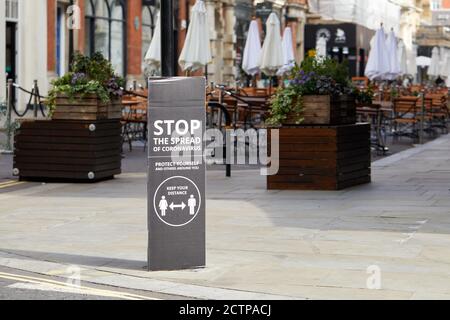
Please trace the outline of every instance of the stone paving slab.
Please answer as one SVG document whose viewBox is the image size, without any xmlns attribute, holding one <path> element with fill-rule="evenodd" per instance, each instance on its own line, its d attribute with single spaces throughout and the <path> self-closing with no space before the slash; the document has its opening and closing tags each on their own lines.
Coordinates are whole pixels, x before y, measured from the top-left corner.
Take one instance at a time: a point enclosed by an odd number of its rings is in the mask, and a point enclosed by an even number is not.
<svg viewBox="0 0 450 320">
<path fill-rule="evenodd" d="M 257 170 L 240 171 L 228 180 L 221 171 L 208 172 L 207 244 L 208 248 L 208 264 L 207 269 L 172 272 L 146 272 L 146 176 L 144 172 L 126 173 L 113 180 L 94 185 L 74 184 L 42 184 L 0 195 L 0 264 L 24 270 L 66 277 L 66 268 L 71 265 L 81 266 L 84 281 L 200 298 L 223 299 L 445 299 L 450 297 L 450 136 L 443 136 L 437 140 L 373 163 L 373 183 L 343 191 L 329 192 L 265 191 L 265 180 Z M 368 269 L 374 265 L 381 271 L 381 290 L 367 289 Z"/>
</svg>

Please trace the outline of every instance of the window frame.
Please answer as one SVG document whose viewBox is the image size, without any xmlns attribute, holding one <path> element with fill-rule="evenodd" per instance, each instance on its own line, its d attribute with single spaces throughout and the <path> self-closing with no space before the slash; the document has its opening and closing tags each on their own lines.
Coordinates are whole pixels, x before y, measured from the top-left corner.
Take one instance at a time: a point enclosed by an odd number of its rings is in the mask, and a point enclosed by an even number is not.
<svg viewBox="0 0 450 320">
<path fill-rule="evenodd" d="M 142 7 L 141 20 L 141 24 L 142 32 L 141 41 L 142 45 L 144 44 L 144 40 L 143 36 L 145 28 L 150 28 L 151 32 L 151 39 L 153 39 L 155 32 L 157 20 L 157 15 L 160 10 L 159 1 L 158 1 L 153 5 L 145 5 L 145 3 Z M 151 24 L 144 23 L 144 19 L 143 19 L 145 9 L 150 15 Z M 144 57 L 147 49 L 148 51 L 148 48 L 143 48 L 142 50 Z"/>
<path fill-rule="evenodd" d="M 85 36 L 88 35 L 89 46 L 89 50 L 88 55 L 91 56 L 96 52 L 95 43 L 95 35 L 96 21 L 99 20 L 108 21 L 108 58 L 111 62 L 112 52 L 112 26 L 113 22 L 118 23 L 116 22 L 122 23 L 123 33 L 122 47 L 123 53 L 123 74 L 120 76 L 126 76 L 128 68 L 127 57 L 127 0 L 86 0 L 86 6 L 90 6 L 91 11 L 93 15 L 85 14 L 85 20 L 90 23 L 85 25 L 90 29 L 85 31 Z M 114 2 L 118 5 L 122 7 L 123 19 L 116 19 L 112 17 L 113 8 L 112 5 Z M 98 4 L 103 1 L 106 4 L 108 17 L 97 16 L 96 11 Z"/>
</svg>

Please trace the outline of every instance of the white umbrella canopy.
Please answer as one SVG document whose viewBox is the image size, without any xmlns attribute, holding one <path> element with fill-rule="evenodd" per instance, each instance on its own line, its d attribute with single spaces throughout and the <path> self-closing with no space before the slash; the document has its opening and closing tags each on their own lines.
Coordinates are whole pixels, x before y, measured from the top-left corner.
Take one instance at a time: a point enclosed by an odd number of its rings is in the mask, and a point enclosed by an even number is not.
<svg viewBox="0 0 450 320">
<path fill-rule="evenodd" d="M 267 29 L 266 36 L 263 47 L 260 60 L 260 68 L 262 72 L 268 76 L 275 76 L 278 71 L 284 64 L 282 44 L 280 21 L 278 17 L 275 13 L 271 13 L 268 19 L 267 24 Z"/>
<path fill-rule="evenodd" d="M 407 55 L 407 51 L 404 43 L 403 40 L 400 40 L 398 44 L 398 51 L 397 49 L 398 57 L 398 61 L 401 75 L 405 75 L 408 74 Z"/>
<path fill-rule="evenodd" d="M 412 50 L 407 50 L 407 66 L 408 74 L 413 76 L 415 78 L 418 72 L 417 55 L 417 46 L 414 45 Z"/>
<path fill-rule="evenodd" d="M 449 74 L 450 64 L 450 54 L 449 50 L 445 49 L 441 49 L 440 58 L 441 58 L 440 71 L 440 76 L 445 78 L 449 77 L 450 73 Z"/>
<path fill-rule="evenodd" d="M 441 54 L 441 62 L 442 60 L 440 75 L 441 77 L 446 79 L 446 85 L 449 86 L 450 82 L 450 50 L 446 49 L 444 49 L 443 52 L 443 54 Z"/>
<path fill-rule="evenodd" d="M 386 41 L 387 50 L 389 65 L 389 71 L 386 76 L 387 81 L 388 80 L 393 80 L 400 76 L 401 74 L 401 70 L 398 58 L 398 49 L 397 51 L 398 45 L 397 40 L 393 30 L 391 30 Z"/>
<path fill-rule="evenodd" d="M 148 68 L 152 71 L 156 71 L 160 69 L 161 63 L 161 26 L 160 13 L 159 15 L 158 13 L 156 26 L 153 37 L 151 41 L 150 45 L 145 57 L 145 63 L 150 67 Z"/>
<path fill-rule="evenodd" d="M 327 55 L 327 41 L 325 37 L 319 37 L 316 42 L 316 53 L 317 57 L 321 58 L 325 58 Z"/>
<path fill-rule="evenodd" d="M 432 55 L 429 67 L 427 72 L 428 76 L 433 77 L 439 77 L 440 73 L 440 55 L 439 48 L 435 47 L 432 51 Z"/>
<path fill-rule="evenodd" d="M 202 68 L 212 61 L 210 44 L 209 29 L 206 7 L 203 0 L 197 0 L 197 1 L 192 9 L 191 16 L 191 20 L 186 37 L 184 46 L 179 59 L 179 64 L 183 71 L 194 71 Z"/>
<path fill-rule="evenodd" d="M 450 85 L 450 52 L 448 51 L 447 51 L 445 60 L 446 60 L 443 67 L 442 72 L 442 76 L 446 78 L 446 84 L 448 88 Z"/>
<path fill-rule="evenodd" d="M 290 27 L 286 27 L 284 31 L 283 37 L 282 44 L 284 63 L 283 67 L 281 67 L 277 74 L 277 75 L 282 76 L 292 70 L 295 66 L 295 59 L 294 55 L 293 38 L 292 31 Z"/>
<path fill-rule="evenodd" d="M 242 67 L 245 72 L 249 75 L 253 76 L 259 73 L 260 71 L 259 65 L 262 47 L 261 42 L 260 34 L 258 24 L 256 20 L 253 20 L 250 25 L 247 38 L 243 56 L 243 62 Z"/>
<path fill-rule="evenodd" d="M 376 33 L 375 37 L 371 42 L 371 50 L 368 61 L 365 71 L 365 75 L 371 80 L 382 80 L 389 72 L 389 63 L 387 53 L 386 42 L 386 38 L 385 33 L 383 28 L 380 28 Z"/>
</svg>

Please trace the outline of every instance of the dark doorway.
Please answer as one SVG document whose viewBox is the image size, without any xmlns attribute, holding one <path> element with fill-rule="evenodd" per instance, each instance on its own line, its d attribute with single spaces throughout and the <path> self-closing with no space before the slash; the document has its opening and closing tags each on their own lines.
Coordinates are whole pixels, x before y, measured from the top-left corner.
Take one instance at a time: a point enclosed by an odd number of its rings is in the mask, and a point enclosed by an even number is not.
<svg viewBox="0 0 450 320">
<path fill-rule="evenodd" d="M 6 62 L 6 80 L 12 79 L 16 83 L 17 73 L 17 40 L 16 42 L 17 34 L 17 23 L 13 22 L 6 22 L 6 46 L 5 50 Z M 16 97 L 15 91 L 13 91 L 13 101 Z"/>
<path fill-rule="evenodd" d="M 17 24 L 12 22 L 7 22 L 6 25 L 6 67 L 7 79 L 12 79 L 14 82 L 16 79 L 16 28 Z"/>
<path fill-rule="evenodd" d="M 365 73 L 365 61 L 366 63 L 365 49 L 360 49 L 359 52 L 359 77 L 364 77 Z"/>
</svg>

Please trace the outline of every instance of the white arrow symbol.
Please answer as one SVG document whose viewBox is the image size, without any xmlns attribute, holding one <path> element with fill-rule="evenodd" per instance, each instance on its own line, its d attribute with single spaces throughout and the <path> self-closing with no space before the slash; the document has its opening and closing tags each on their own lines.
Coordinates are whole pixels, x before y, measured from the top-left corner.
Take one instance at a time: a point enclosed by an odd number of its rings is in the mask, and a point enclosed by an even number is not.
<svg viewBox="0 0 450 320">
<path fill-rule="evenodd" d="M 175 205 L 173 202 L 170 206 L 170 208 L 173 212 L 175 208 L 181 208 L 183 211 L 186 207 L 186 205 L 183 201 L 181 205 Z"/>
</svg>

